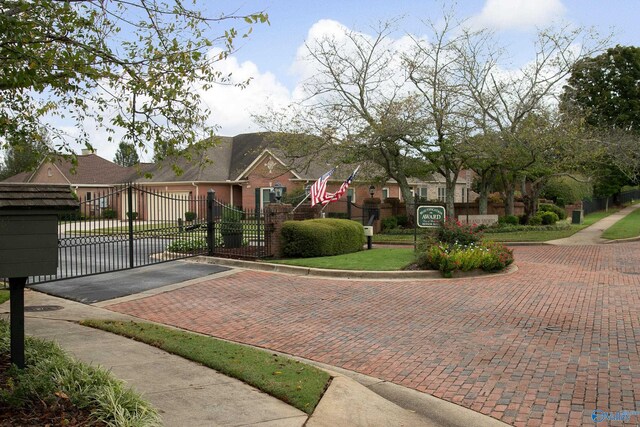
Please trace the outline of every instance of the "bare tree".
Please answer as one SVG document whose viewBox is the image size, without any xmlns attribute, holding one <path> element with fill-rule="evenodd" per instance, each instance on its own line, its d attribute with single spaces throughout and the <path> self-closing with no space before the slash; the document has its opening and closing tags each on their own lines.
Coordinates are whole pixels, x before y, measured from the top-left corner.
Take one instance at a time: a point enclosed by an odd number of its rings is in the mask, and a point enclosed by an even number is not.
<svg viewBox="0 0 640 427">
<path fill-rule="evenodd" d="M 424 126 L 419 116 L 419 98 L 407 91 L 406 78 L 399 63 L 397 50 L 390 38 L 394 23 L 383 23 L 377 28 L 373 37 L 355 31 L 345 30 L 339 37 L 327 36 L 315 43 L 307 43 L 308 59 L 318 72 L 305 83 L 306 99 L 290 108 L 287 113 L 258 117 L 257 121 L 266 129 L 289 132 L 298 135 L 302 133 L 317 136 L 314 144 L 300 143 L 298 138 L 290 138 L 289 151 L 317 160 L 324 153 L 328 153 L 325 158 L 335 158 L 340 155 L 345 163 L 351 163 L 355 161 L 369 163 L 381 178 L 392 178 L 398 182 L 402 196 L 407 202 L 407 208 L 410 213 L 413 199 L 408 181 L 408 176 L 419 157 L 416 141 L 421 141 Z"/>
<path fill-rule="evenodd" d="M 488 56 L 489 45 L 466 44 L 461 52 L 466 89 L 471 102 L 475 106 L 476 124 L 481 131 L 486 134 L 491 133 L 499 136 L 494 147 L 495 155 L 501 160 L 499 167 L 505 194 L 505 209 L 507 214 L 513 214 L 515 191 L 524 171 L 533 166 L 540 160 L 542 152 L 538 139 L 522 137 L 529 134 L 525 129 L 527 120 L 537 116 L 548 116 L 549 112 L 555 110 L 562 85 L 577 61 L 603 49 L 607 42 L 606 38 L 601 38 L 592 31 L 567 26 L 559 28 L 552 28 L 539 31 L 535 46 L 535 56 L 532 61 L 519 70 L 510 72 L 499 68 L 496 62 L 478 61 L 478 57 L 482 55 Z"/>
</svg>

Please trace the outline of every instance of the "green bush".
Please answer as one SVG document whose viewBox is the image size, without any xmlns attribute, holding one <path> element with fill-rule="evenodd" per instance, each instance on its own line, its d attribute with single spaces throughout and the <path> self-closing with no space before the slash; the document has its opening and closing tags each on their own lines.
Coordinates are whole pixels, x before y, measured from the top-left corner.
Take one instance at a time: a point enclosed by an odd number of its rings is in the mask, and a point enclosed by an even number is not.
<svg viewBox="0 0 640 427">
<path fill-rule="evenodd" d="M 542 220 L 541 216 L 537 215 L 533 215 L 535 216 L 529 217 L 529 222 L 527 223 L 531 226 L 538 226 L 542 225 Z"/>
<path fill-rule="evenodd" d="M 428 269 L 436 269 L 440 271 L 444 277 L 451 277 L 454 271 L 470 271 L 476 269 L 480 269 L 491 272 L 501 270 L 505 268 L 513 262 L 513 256 L 512 251 L 500 243 L 492 242 L 487 242 L 479 245 L 474 244 L 468 245 L 455 245 L 439 244 L 430 246 L 426 251 L 419 255 L 417 263 L 419 268 Z"/>
<path fill-rule="evenodd" d="M 381 221 L 382 224 L 382 230 L 384 231 L 394 229 L 398 227 L 398 221 L 397 217 L 393 216 L 385 218 Z"/>
<path fill-rule="evenodd" d="M 197 218 L 197 214 L 194 212 L 188 211 L 190 212 L 185 212 L 185 220 L 191 222 L 191 221 L 195 221 Z"/>
<path fill-rule="evenodd" d="M 127 218 L 129 218 L 133 220 L 136 220 L 138 216 L 138 212 L 127 212 L 126 214 Z"/>
<path fill-rule="evenodd" d="M 69 357 L 59 346 L 52 342 L 25 337 L 25 370 L 20 370 L 13 366 L 6 370 L 9 376 L 4 384 L 0 384 L 0 406 L 10 406 L 18 409 L 33 406 L 55 407 L 63 395 L 76 407 L 90 410 L 94 424 L 117 426 L 161 426 L 161 421 L 155 409 L 121 381 L 116 379 L 107 371 L 78 362 Z M 7 322 L 0 320 L 0 353 L 8 353 L 10 348 L 9 326 Z"/>
<path fill-rule="evenodd" d="M 544 204 L 540 203 L 538 207 L 538 211 L 541 212 L 552 212 L 556 213 L 556 214 L 560 220 L 564 220 L 566 218 L 566 214 L 565 209 L 562 208 L 558 206 L 551 204 Z"/>
<path fill-rule="evenodd" d="M 167 251 L 172 252 L 183 253 L 198 252 L 207 249 L 207 242 L 205 238 L 197 238 L 193 237 L 195 238 L 177 239 L 167 246 Z"/>
<path fill-rule="evenodd" d="M 501 225 L 519 225 L 520 221 L 518 217 L 514 215 L 506 215 L 498 218 L 498 223 Z"/>
<path fill-rule="evenodd" d="M 355 221 L 340 219 L 315 219 L 302 221 L 286 221 L 283 225 L 281 236 L 281 248 L 283 257 L 298 258 L 329 256 L 350 253 L 361 250 L 365 240 L 363 226 Z"/>
<path fill-rule="evenodd" d="M 558 215 L 554 212 L 539 212 L 534 216 L 540 217 L 542 225 L 552 225 L 556 223 L 559 219 Z"/>
<path fill-rule="evenodd" d="M 114 219 L 117 217 L 117 213 L 115 210 L 111 209 L 104 209 L 102 212 L 102 217 L 105 219 Z"/>
<path fill-rule="evenodd" d="M 400 227 L 406 228 L 409 224 L 409 220 L 407 216 L 408 215 L 397 215 L 396 217 L 399 228 Z"/>
<path fill-rule="evenodd" d="M 223 208 L 222 215 L 222 219 L 223 221 L 232 222 L 236 222 L 242 220 L 243 216 L 243 211 L 240 209 L 230 206 L 226 206 Z"/>
<path fill-rule="evenodd" d="M 438 240 L 444 243 L 466 245 L 480 241 L 482 237 L 482 231 L 478 230 L 478 226 L 463 224 L 456 220 L 451 218 L 446 220 L 438 230 L 437 236 Z"/>
</svg>

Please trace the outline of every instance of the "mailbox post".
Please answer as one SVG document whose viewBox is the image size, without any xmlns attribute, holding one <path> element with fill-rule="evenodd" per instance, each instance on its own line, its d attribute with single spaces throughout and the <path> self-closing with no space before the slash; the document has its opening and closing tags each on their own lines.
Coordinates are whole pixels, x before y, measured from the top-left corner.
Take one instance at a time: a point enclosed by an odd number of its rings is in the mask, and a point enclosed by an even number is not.
<svg viewBox="0 0 640 427">
<path fill-rule="evenodd" d="M 24 289 L 29 276 L 56 274 L 58 260 L 58 213 L 77 209 L 79 205 L 68 186 L 21 184 L 0 184 L 0 277 L 9 278 L 10 290 L 10 328 L 11 362 L 24 369 Z"/>
</svg>

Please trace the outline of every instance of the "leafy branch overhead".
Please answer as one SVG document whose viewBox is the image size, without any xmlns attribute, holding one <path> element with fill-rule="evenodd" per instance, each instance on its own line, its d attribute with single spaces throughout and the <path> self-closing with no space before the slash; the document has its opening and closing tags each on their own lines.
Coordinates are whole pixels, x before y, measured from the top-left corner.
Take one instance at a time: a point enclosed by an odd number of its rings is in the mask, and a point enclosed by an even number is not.
<svg viewBox="0 0 640 427">
<path fill-rule="evenodd" d="M 189 9 L 179 0 L 166 2 L 151 0 L 97 2 L 93 1 L 25 0 L 0 0 L 0 60 L 3 65 L 0 71 L 0 138 L 15 134 L 28 139 L 40 133 L 52 117 L 74 122 L 80 141 L 90 146 L 89 135 L 85 127 L 93 121 L 113 134 L 119 127 L 125 131 L 125 140 L 136 145 L 140 150 L 148 150 L 160 143 L 170 146 L 169 152 L 180 146 L 190 145 L 212 134 L 213 128 L 207 125 L 209 113 L 201 102 L 199 92 L 219 83 L 231 84 L 230 77 L 217 69 L 216 64 L 234 51 L 236 38 L 250 35 L 253 25 L 269 22 L 265 13 L 206 15 L 198 9 Z M 56 148 L 63 152 L 69 140 L 60 131 L 49 126 L 50 137 L 56 140 Z"/>
</svg>

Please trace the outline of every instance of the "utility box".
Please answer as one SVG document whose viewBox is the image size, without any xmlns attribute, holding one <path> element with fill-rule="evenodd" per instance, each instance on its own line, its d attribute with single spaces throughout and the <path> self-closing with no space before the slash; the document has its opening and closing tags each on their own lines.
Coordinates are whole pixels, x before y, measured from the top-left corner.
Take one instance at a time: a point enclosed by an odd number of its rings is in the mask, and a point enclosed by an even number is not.
<svg viewBox="0 0 640 427">
<path fill-rule="evenodd" d="M 58 263 L 58 213 L 72 211 L 80 206 L 67 185 L 0 184 L 0 277 L 9 278 L 56 274 Z"/>
<path fill-rule="evenodd" d="M 373 226 L 364 226 L 364 235 L 368 237 L 369 236 L 373 236 L 374 232 L 373 231 Z"/>
<path fill-rule="evenodd" d="M 573 210 L 572 213 L 572 224 L 582 224 L 583 220 L 583 210 Z"/>
</svg>

